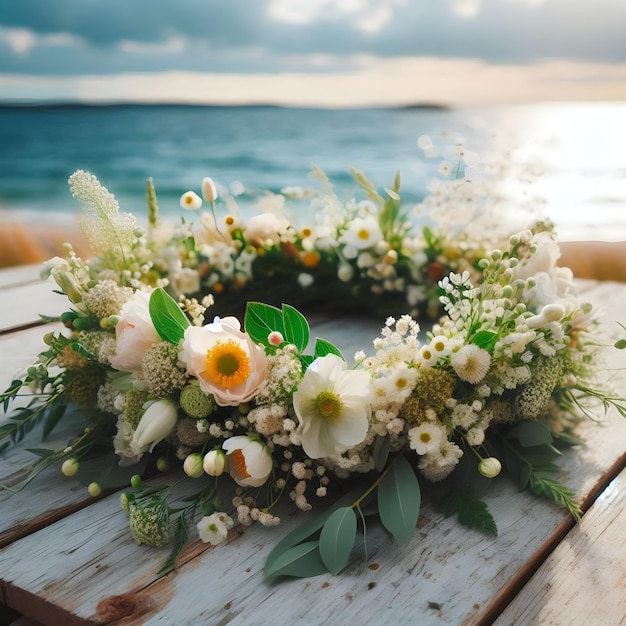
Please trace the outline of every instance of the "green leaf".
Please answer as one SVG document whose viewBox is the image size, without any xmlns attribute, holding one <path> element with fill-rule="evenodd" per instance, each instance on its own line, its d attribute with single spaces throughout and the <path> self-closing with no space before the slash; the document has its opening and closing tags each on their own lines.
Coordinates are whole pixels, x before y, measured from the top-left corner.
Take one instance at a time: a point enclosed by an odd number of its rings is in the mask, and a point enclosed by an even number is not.
<svg viewBox="0 0 626 626">
<path fill-rule="evenodd" d="M 268 339 L 269 334 L 274 331 L 280 332 L 285 337 L 285 331 L 282 312 L 278 308 L 259 302 L 247 302 L 244 320 L 244 326 L 246 331 L 254 342 L 266 346 L 270 346 Z"/>
<path fill-rule="evenodd" d="M 356 538 L 357 528 L 357 519 L 354 510 L 351 506 L 336 509 L 330 516 L 322 528 L 319 541 L 319 550 L 322 561 L 332 575 L 336 575 L 346 566 Z"/>
<path fill-rule="evenodd" d="M 282 554 L 319 531 L 324 525 L 332 513 L 339 508 L 352 504 L 358 498 L 360 494 L 359 490 L 354 489 L 337 500 L 333 506 L 328 510 L 306 521 L 295 528 L 281 539 L 274 547 L 268 556 L 264 568 L 265 573 L 272 568 L 273 564 Z"/>
<path fill-rule="evenodd" d="M 492 354 L 499 337 L 497 333 L 494 333 L 490 331 L 481 331 L 476 334 L 472 340 L 472 343 L 480 348 L 481 348 Z"/>
<path fill-rule="evenodd" d="M 318 541 L 310 541 L 298 545 L 284 552 L 275 560 L 269 568 L 266 566 L 264 573 L 266 580 L 279 576 L 306 577 L 310 577 L 325 574 L 328 570 L 321 558 Z"/>
<path fill-rule="evenodd" d="M 87 350 L 83 345 L 78 342 L 73 342 L 69 344 L 71 348 L 85 358 L 92 361 L 97 361 L 98 359 L 97 355 Z"/>
<path fill-rule="evenodd" d="M 553 438 L 548 428 L 542 424 L 543 423 L 526 421 L 522 422 L 511 429 L 507 434 L 507 438 L 516 438 L 522 446 L 527 447 L 537 446 L 543 444 L 552 444 Z"/>
<path fill-rule="evenodd" d="M 295 345 L 299 352 L 303 352 L 309 343 L 310 333 L 309 325 L 305 317 L 293 307 L 283 303 L 282 310 L 283 320 L 285 332 L 284 337 L 287 342 Z"/>
<path fill-rule="evenodd" d="M 497 527 L 494 519 L 484 502 L 468 494 L 456 490 L 450 489 L 442 495 L 439 501 L 439 505 L 446 516 L 457 514 L 459 523 L 467 527 L 478 530 L 488 535 L 497 536 Z"/>
<path fill-rule="evenodd" d="M 382 523 L 387 530 L 401 543 L 408 543 L 413 536 L 418 518 L 421 502 L 421 493 L 417 478 L 409 462 L 402 456 L 398 456 L 382 479 L 378 489 L 378 506 Z"/>
<path fill-rule="evenodd" d="M 191 324 L 174 299 L 170 296 L 161 288 L 156 288 L 150 296 L 149 306 L 149 310 L 152 321 L 160 337 L 164 340 L 176 345 L 183 339 L 185 330 Z"/>
<path fill-rule="evenodd" d="M 315 358 L 323 357 L 329 354 L 333 354 L 339 357 L 345 361 L 345 359 L 342 354 L 340 350 L 333 344 L 326 340 L 320 338 L 316 338 L 315 348 L 314 353 Z"/>
<path fill-rule="evenodd" d="M 390 439 L 389 435 L 381 436 L 380 435 L 375 438 L 373 449 L 373 456 L 376 469 L 381 473 L 387 463 L 390 447 Z"/>
<path fill-rule="evenodd" d="M 63 404 L 61 405 L 57 405 L 52 407 L 48 413 L 44 423 L 42 435 L 42 441 L 45 441 L 54 429 L 65 413 L 68 406 Z"/>
<path fill-rule="evenodd" d="M 299 354 L 298 357 L 301 363 L 303 368 L 303 372 L 305 372 L 308 367 L 312 364 L 315 359 L 315 357 L 311 355 L 305 355 Z"/>
</svg>

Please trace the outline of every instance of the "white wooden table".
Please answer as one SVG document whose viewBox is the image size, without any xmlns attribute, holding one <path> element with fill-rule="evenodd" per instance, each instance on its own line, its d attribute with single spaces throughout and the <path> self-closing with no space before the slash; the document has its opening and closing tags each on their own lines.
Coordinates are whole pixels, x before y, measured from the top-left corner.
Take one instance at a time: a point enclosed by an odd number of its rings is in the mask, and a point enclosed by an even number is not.
<svg viewBox="0 0 626 626">
<path fill-rule="evenodd" d="M 586 423 L 580 431 L 587 444 L 564 458 L 559 479 L 576 492 L 586 513 L 578 526 L 565 511 L 517 489 L 509 479 L 497 478 L 486 498 L 499 527 L 499 536 L 494 539 L 466 529 L 425 503 L 413 541 L 407 546 L 396 545 L 381 529 L 373 528 L 368 537 L 369 561 L 355 558 L 340 575 L 266 583 L 262 579 L 263 561 L 277 540 L 302 520 L 302 512 L 284 516 L 278 528 L 249 527 L 232 529 L 227 543 L 214 548 L 194 540 L 182 554 L 176 571 L 163 578 L 155 576 L 168 552 L 134 544 L 116 492 L 96 501 L 88 497 L 85 489 L 53 470 L 42 475 L 25 491 L 14 495 L 0 490 L 0 603 L 46 625 L 103 624 L 136 625 L 291 624 L 491 624 L 618 625 L 626 622 L 626 421 L 613 411 L 600 424 Z M 67 301 L 37 280 L 38 267 L 23 267 L 0 272 L 0 383 L 4 390 L 14 374 L 44 348 L 41 340 L 45 330 L 38 322 L 38 313 L 53 315 L 62 312 Z M 626 284 L 586 281 L 579 284 L 591 302 L 602 307 L 609 333 L 617 338 L 620 330 L 615 320 L 626 321 Z M 367 346 L 385 320 L 343 326 L 323 324 L 314 330 L 349 351 Z M 26 452 L 9 451 L 0 456 L 0 483 L 17 480 L 34 458 Z M 626 357 L 613 350 L 605 375 L 622 395 L 626 395 Z"/>
</svg>

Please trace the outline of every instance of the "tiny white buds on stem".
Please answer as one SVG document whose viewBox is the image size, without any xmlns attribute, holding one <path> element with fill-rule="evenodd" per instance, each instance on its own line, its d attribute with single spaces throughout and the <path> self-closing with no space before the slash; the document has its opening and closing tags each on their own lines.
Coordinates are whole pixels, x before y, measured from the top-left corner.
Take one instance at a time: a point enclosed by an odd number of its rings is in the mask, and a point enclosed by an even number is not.
<svg viewBox="0 0 626 626">
<path fill-rule="evenodd" d="M 500 474 L 502 467 L 501 462 L 497 458 L 493 457 L 487 457 L 489 458 L 482 459 L 478 467 L 479 472 L 484 476 L 488 478 L 493 478 Z"/>
<path fill-rule="evenodd" d="M 93 497 L 97 497 L 102 493 L 102 489 L 100 485 L 95 482 L 91 482 L 88 487 L 88 491 L 89 495 Z"/>
<path fill-rule="evenodd" d="M 62 464 L 61 471 L 65 476 L 70 477 L 74 476 L 78 472 L 79 466 L 79 461 L 75 458 L 66 459 Z"/>
</svg>

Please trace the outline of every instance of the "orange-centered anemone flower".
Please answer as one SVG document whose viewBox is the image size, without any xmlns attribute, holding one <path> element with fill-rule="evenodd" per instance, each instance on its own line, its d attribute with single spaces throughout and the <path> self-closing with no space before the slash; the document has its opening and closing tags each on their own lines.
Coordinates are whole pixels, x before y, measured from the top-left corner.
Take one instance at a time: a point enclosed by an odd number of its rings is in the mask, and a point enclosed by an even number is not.
<svg viewBox="0 0 626 626">
<path fill-rule="evenodd" d="M 213 395 L 220 406 L 234 406 L 252 399 L 265 378 L 268 367 L 264 349 L 253 342 L 247 333 L 241 331 L 240 322 L 234 317 L 226 317 L 221 319 L 216 317 L 214 322 L 202 327 L 191 326 L 186 329 L 179 359 L 186 365 L 187 371 L 198 379 L 201 388 L 205 393 Z"/>
<path fill-rule="evenodd" d="M 272 470 L 273 464 L 269 449 L 257 440 L 245 435 L 231 437 L 221 444 L 228 457 L 228 471 L 233 479 L 241 486 L 259 487 L 266 482 Z"/>
<path fill-rule="evenodd" d="M 331 354 L 317 358 L 307 370 L 293 397 L 293 405 L 299 421 L 298 430 L 304 452 L 311 458 L 318 458 L 335 455 L 362 442 L 367 434 L 371 408 L 369 395 L 370 375 L 364 370 L 348 370 L 345 362 L 336 355 Z"/>
</svg>

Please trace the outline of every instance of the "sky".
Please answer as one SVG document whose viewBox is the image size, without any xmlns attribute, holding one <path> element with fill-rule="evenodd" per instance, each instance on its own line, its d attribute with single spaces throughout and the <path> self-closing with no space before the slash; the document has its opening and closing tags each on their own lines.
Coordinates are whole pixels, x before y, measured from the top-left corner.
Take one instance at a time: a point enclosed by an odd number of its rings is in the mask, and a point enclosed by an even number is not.
<svg viewBox="0 0 626 626">
<path fill-rule="evenodd" d="M 21 0 L 0 0 L 0 102 L 86 101 L 91 102 L 169 102 L 227 104 L 261 103 L 329 107 L 434 103 L 458 106 L 546 101 L 626 101 L 626 0 Z"/>
</svg>

